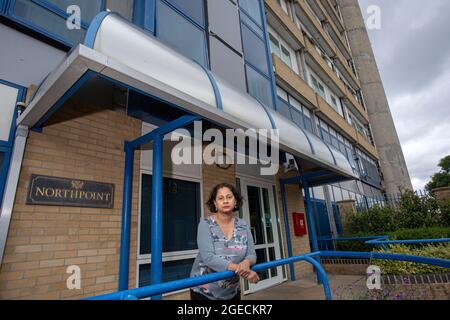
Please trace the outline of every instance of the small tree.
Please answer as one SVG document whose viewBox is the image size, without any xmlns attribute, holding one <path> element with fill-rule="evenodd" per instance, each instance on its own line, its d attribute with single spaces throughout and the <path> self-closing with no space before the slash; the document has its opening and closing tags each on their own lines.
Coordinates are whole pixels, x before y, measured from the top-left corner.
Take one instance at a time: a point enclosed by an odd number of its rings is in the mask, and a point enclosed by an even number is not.
<svg viewBox="0 0 450 320">
<path fill-rule="evenodd" d="M 432 191 L 432 190 L 437 188 L 450 186 L 450 155 L 448 155 L 440 160 L 439 164 L 438 164 L 441 169 L 441 171 L 436 173 L 431 177 L 431 181 L 425 187 L 427 191 Z"/>
</svg>

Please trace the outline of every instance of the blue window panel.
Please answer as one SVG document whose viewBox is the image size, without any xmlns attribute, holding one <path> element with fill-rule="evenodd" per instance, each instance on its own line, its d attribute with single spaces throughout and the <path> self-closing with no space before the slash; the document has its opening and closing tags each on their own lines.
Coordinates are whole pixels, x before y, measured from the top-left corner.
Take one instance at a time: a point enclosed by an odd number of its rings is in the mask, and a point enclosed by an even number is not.
<svg viewBox="0 0 450 320">
<path fill-rule="evenodd" d="M 322 130 L 322 135 L 323 139 L 326 143 L 331 144 L 331 137 L 329 133 L 323 129 Z"/>
<path fill-rule="evenodd" d="M 278 97 L 278 109 L 277 111 L 281 114 L 287 118 L 291 120 L 292 119 L 290 111 L 290 107 L 288 103 L 282 99 L 283 98 Z"/>
<path fill-rule="evenodd" d="M 308 132 L 313 133 L 312 124 L 312 122 L 310 118 L 306 116 L 304 116 L 304 118 L 305 128 Z"/>
<path fill-rule="evenodd" d="M 155 29 L 155 0 L 134 0 L 133 19 L 133 23 L 137 25 L 142 28 L 154 33 Z"/>
<path fill-rule="evenodd" d="M 339 150 L 339 143 L 336 137 L 332 136 L 331 137 L 331 142 L 334 147 Z"/>
<path fill-rule="evenodd" d="M 262 103 L 267 107 L 274 109 L 272 97 L 272 89 L 270 81 L 265 77 L 251 67 L 247 65 L 246 67 L 247 81 L 248 93 Z"/>
<path fill-rule="evenodd" d="M 260 0 L 239 0 L 239 5 L 242 10 L 247 14 L 260 26 L 262 26 L 262 18 L 261 11 Z"/>
<path fill-rule="evenodd" d="M 295 124 L 300 127 L 304 128 L 303 116 L 301 112 L 298 110 L 294 108 L 291 108 L 292 119 Z"/>
<path fill-rule="evenodd" d="M 158 1 L 157 10 L 156 29 L 157 37 L 170 46 L 182 54 L 194 60 L 204 66 L 208 68 L 207 57 L 207 49 L 205 32 L 183 17 L 161 1 Z"/>
<path fill-rule="evenodd" d="M 190 273 L 194 260 L 195 259 L 185 259 L 181 260 L 163 262 L 163 267 L 162 282 L 174 281 L 175 280 L 185 279 L 190 277 Z M 141 264 L 139 267 L 139 287 L 142 287 L 151 285 L 150 277 L 151 275 L 151 264 Z"/>
<path fill-rule="evenodd" d="M 80 0 L 76 1 L 70 0 L 12 0 L 9 4 L 7 14 L 14 20 L 32 29 L 69 46 L 74 45 L 83 41 L 85 36 L 86 30 L 91 20 L 104 8 L 105 0 Z M 67 18 L 71 15 L 66 12 L 68 5 L 77 4 L 81 10 L 81 28 L 71 30 L 66 26 Z"/>
<path fill-rule="evenodd" d="M 241 24 L 242 31 L 242 35 L 243 47 L 245 59 L 255 67 L 262 72 L 267 75 L 269 71 L 265 44 L 263 40 L 256 36 L 245 24 Z"/>
<path fill-rule="evenodd" d="M 0 0 L 0 13 L 3 13 L 4 11 L 5 0 Z"/>
<path fill-rule="evenodd" d="M 169 3 L 170 3 L 189 17 L 194 21 L 200 25 L 204 27 L 205 23 L 205 19 L 204 0 L 164 0 Z"/>
<path fill-rule="evenodd" d="M 200 183 L 167 178 L 163 178 L 163 252 L 169 252 L 191 250 L 197 249 L 197 227 L 201 216 L 200 187 Z M 151 253 L 151 205 L 152 179 L 151 175 L 142 175 L 142 181 L 140 243 L 140 254 L 147 254 Z"/>
<path fill-rule="evenodd" d="M 241 13 L 240 18 L 241 22 L 245 24 L 259 36 L 264 39 L 264 35 L 263 31 L 260 26 L 253 22 L 254 21 L 247 16 L 248 15 L 242 14 Z"/>
</svg>

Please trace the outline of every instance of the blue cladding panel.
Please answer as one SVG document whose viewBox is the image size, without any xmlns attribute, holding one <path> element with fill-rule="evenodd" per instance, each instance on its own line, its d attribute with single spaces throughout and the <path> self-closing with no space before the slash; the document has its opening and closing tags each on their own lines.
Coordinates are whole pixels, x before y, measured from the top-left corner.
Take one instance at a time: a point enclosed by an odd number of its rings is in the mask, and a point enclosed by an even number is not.
<svg viewBox="0 0 450 320">
<path fill-rule="evenodd" d="M 162 2 L 158 0 L 157 8 L 156 31 L 157 37 L 182 54 L 191 58 L 202 65 L 206 67 L 208 66 L 207 59 L 207 51 L 205 32 L 201 29 L 197 27 L 172 9 Z"/>
</svg>

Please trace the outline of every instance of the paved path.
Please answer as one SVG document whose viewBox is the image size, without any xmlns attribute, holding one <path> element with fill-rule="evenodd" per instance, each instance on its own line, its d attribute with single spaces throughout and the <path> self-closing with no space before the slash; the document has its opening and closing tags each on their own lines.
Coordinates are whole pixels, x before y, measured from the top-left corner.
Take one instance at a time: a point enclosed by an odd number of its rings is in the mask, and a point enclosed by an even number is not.
<svg viewBox="0 0 450 320">
<path fill-rule="evenodd" d="M 304 277 L 294 282 L 287 281 L 281 284 L 256 293 L 244 296 L 243 300 L 325 300 L 324 290 L 322 285 L 318 285 L 313 275 Z M 364 276 L 344 275 L 328 275 L 333 299 L 341 299 L 334 291 L 335 289 L 342 293 L 342 288 L 350 288 L 355 283 L 362 284 L 366 281 Z"/>
</svg>

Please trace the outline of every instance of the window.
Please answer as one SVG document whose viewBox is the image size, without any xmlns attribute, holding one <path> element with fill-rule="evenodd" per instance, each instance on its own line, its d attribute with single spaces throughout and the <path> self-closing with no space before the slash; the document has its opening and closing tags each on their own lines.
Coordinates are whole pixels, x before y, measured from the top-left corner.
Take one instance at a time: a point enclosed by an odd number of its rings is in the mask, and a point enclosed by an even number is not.
<svg viewBox="0 0 450 320">
<path fill-rule="evenodd" d="M 269 34 L 269 38 L 270 42 L 271 52 L 275 54 L 280 57 L 281 56 L 280 47 L 279 41 L 270 33 Z"/>
<path fill-rule="evenodd" d="M 296 60 L 294 51 L 290 47 L 273 29 L 269 27 L 270 32 L 269 33 L 269 38 L 270 42 L 271 52 L 275 54 L 287 65 L 295 72 L 298 74 L 299 72 Z"/>
<path fill-rule="evenodd" d="M 193 59 L 200 64 L 206 67 L 208 66 L 207 57 L 207 49 L 205 31 L 200 27 L 194 24 L 160 0 L 157 5 L 156 34 L 158 38 L 182 54 Z M 190 8 L 196 7 L 191 5 L 184 5 Z"/>
<path fill-rule="evenodd" d="M 262 26 L 262 20 L 260 2 L 259 0 L 239 0 L 239 4 L 240 8 L 244 10 L 246 14 L 248 14 L 250 18 L 256 22 L 259 26 Z"/>
<path fill-rule="evenodd" d="M 195 259 L 191 258 L 192 259 L 173 260 L 175 261 L 167 261 L 167 259 L 163 259 L 163 265 L 162 282 L 174 281 L 175 280 L 185 279 L 190 277 L 190 272 Z M 150 278 L 151 272 L 151 263 L 144 263 L 139 265 L 139 279 L 138 286 L 141 287 L 147 286 L 151 284 Z"/>
<path fill-rule="evenodd" d="M 286 0 L 277 0 L 278 4 L 283 10 L 286 14 L 288 14 L 288 10 Z"/>
<path fill-rule="evenodd" d="M 313 85 L 313 89 L 325 100 L 326 100 L 325 90 L 323 85 L 313 76 L 311 74 L 311 80 Z"/>
<path fill-rule="evenodd" d="M 182 0 L 166 0 L 167 2 L 172 4 L 173 5 L 178 9 L 184 13 L 196 22 L 201 26 L 205 25 L 204 2 L 204 0 L 188 0 L 190 1 Z"/>
<path fill-rule="evenodd" d="M 251 64 L 259 70 L 268 75 L 269 71 L 268 68 L 267 55 L 265 47 L 264 41 L 248 28 L 245 24 L 241 24 L 242 31 L 242 35 L 244 54 L 246 61 Z"/>
<path fill-rule="evenodd" d="M 270 108 L 275 109 L 276 99 L 272 70 L 269 70 L 269 41 L 266 42 L 263 28 L 263 22 L 261 18 L 261 2 L 254 0 L 239 0 L 242 39 L 247 85 L 247 92 L 265 106 Z"/>
<path fill-rule="evenodd" d="M 27 0 L 12 0 L 8 3 L 7 10 L 7 15 L 13 20 L 22 24 L 55 40 L 59 41 L 68 46 L 72 46 L 83 41 L 88 27 L 93 18 L 101 11 L 105 9 L 105 0 L 41 0 L 37 1 Z M 67 13 L 67 8 L 73 4 L 78 5 L 81 10 L 81 29 L 76 29 L 70 30 L 65 23 L 71 14 Z"/>
<path fill-rule="evenodd" d="M 272 86 L 270 81 L 264 76 L 248 65 L 246 68 L 247 77 L 248 93 L 255 98 L 261 103 L 273 109 L 272 90 Z"/>
<path fill-rule="evenodd" d="M 197 234 L 197 228 L 201 215 L 200 188 L 200 183 L 169 178 L 163 178 L 163 252 L 177 252 L 197 249 L 197 244 L 196 240 Z M 143 173 L 142 178 L 140 230 L 140 255 L 151 254 L 151 208 L 152 176 Z"/>
<path fill-rule="evenodd" d="M 19 86 L 6 81 L 0 80 L 0 115 L 1 113 L 0 122 L 0 208 L 2 203 L 3 195 L 9 169 L 10 159 L 13 147 L 15 130 L 16 130 L 16 126 L 17 110 L 16 105 L 18 101 L 23 101 L 25 94 L 25 88 Z"/>
</svg>

